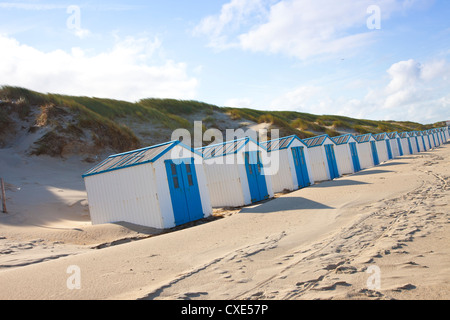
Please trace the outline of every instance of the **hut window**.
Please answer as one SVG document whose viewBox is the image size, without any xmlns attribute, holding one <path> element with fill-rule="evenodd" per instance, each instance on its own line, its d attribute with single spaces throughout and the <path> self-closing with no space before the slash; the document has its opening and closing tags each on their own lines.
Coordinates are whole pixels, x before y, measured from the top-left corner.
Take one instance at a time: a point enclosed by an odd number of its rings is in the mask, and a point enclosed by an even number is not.
<svg viewBox="0 0 450 320">
<path fill-rule="evenodd" d="M 179 188 L 179 182 L 177 177 L 173 177 L 174 188 L 177 189 Z"/>
<path fill-rule="evenodd" d="M 194 185 L 192 175 L 188 175 L 188 180 L 189 186 L 193 186 Z"/>
<path fill-rule="evenodd" d="M 189 186 L 193 186 L 194 184 L 193 180 L 192 173 L 191 165 L 187 163 L 186 164 L 186 169 L 188 181 Z"/>
</svg>

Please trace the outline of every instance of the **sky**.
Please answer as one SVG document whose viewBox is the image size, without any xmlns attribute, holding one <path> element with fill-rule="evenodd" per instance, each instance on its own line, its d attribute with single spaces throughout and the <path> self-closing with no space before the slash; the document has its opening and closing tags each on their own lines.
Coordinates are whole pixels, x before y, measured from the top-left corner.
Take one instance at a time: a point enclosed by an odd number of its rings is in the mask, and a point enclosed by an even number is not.
<svg viewBox="0 0 450 320">
<path fill-rule="evenodd" d="M 0 85 L 20 86 L 41 92 L 98 97 L 134 101 L 146 98 L 171 98 L 183 100 L 196 100 L 221 106 L 338 115 L 375 120 L 413 121 L 425 124 L 450 119 L 450 0 L 195 0 L 69 1 L 11 0 L 0 2 Z"/>
</svg>

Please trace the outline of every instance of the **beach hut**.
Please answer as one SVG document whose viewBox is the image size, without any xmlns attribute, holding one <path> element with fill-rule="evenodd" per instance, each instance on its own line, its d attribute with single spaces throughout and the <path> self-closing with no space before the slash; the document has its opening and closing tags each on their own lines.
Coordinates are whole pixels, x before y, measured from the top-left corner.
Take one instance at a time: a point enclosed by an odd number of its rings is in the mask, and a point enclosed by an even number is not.
<svg viewBox="0 0 450 320">
<path fill-rule="evenodd" d="M 401 143 L 400 137 L 397 132 L 391 132 L 387 134 L 390 140 L 390 144 L 392 149 L 392 154 L 394 158 L 397 158 L 403 156 L 403 149 Z"/>
<path fill-rule="evenodd" d="M 418 141 L 419 139 L 419 144 L 421 148 L 422 151 L 427 151 L 429 148 L 428 141 L 426 141 L 425 136 L 423 131 L 417 131 Z"/>
<path fill-rule="evenodd" d="M 432 145 L 430 137 L 427 131 L 425 130 L 420 132 L 422 133 L 421 134 L 423 138 L 425 145 L 425 150 L 429 150 L 432 149 Z"/>
<path fill-rule="evenodd" d="M 362 169 L 370 168 L 379 164 L 378 152 L 374 136 L 370 133 L 362 135 L 356 136 L 355 138 L 358 142 L 359 147 L 360 151 L 359 153 L 360 157 L 360 161 Z"/>
<path fill-rule="evenodd" d="M 273 190 L 275 193 L 287 190 L 290 191 L 307 187 L 314 183 L 311 178 L 312 177 L 310 169 L 308 150 L 307 145 L 295 135 L 287 137 L 263 142 L 259 143 L 271 155 L 271 159 L 274 161 L 278 158 L 278 165 L 270 165 Z"/>
<path fill-rule="evenodd" d="M 83 176 L 88 196 L 89 207 L 92 223 L 97 224 L 124 222 L 161 229 L 170 228 L 210 216 L 212 212 L 201 155 L 179 141 L 174 141 L 166 143 L 115 155 L 109 157 L 85 173 Z"/>
<path fill-rule="evenodd" d="M 374 137 L 376 141 L 379 158 L 380 163 L 381 162 L 385 162 L 389 160 L 393 159 L 392 150 L 390 143 L 390 140 L 386 133 L 378 133 L 380 134 L 375 134 Z"/>
<path fill-rule="evenodd" d="M 450 141 L 450 136 L 449 127 L 444 127 L 442 128 L 445 139 L 445 141 L 446 143 L 449 139 Z"/>
<path fill-rule="evenodd" d="M 357 172 L 361 170 L 361 166 L 359 158 L 357 145 L 358 143 L 356 139 L 350 134 L 347 134 L 336 137 L 330 138 L 335 142 L 336 146 L 335 150 L 338 167 L 339 173 L 342 175 L 347 174 L 351 174 Z"/>
<path fill-rule="evenodd" d="M 442 127 L 440 128 L 439 129 L 440 133 L 442 137 L 442 142 L 443 144 L 447 142 L 447 140 L 448 140 L 446 135 L 445 132 L 446 130 Z"/>
<path fill-rule="evenodd" d="M 302 139 L 304 143 L 308 146 L 308 149 L 312 179 L 316 182 L 328 180 L 332 180 L 340 176 L 337 163 L 335 152 L 335 147 L 336 145 L 332 139 L 327 135 L 320 135 L 312 138 Z"/>
<path fill-rule="evenodd" d="M 198 152 L 202 154 L 207 183 L 210 195 L 212 207 L 238 207 L 247 205 L 271 198 L 274 196 L 269 168 L 272 163 L 266 149 L 262 147 L 255 141 L 248 137 L 238 139 L 195 149 Z"/>
<path fill-rule="evenodd" d="M 424 130 L 423 133 L 423 137 L 424 135 L 425 139 L 428 143 L 428 150 L 433 149 L 434 147 L 433 137 L 432 137 L 430 132 L 428 130 Z"/>
<path fill-rule="evenodd" d="M 435 129 L 431 129 L 430 132 L 433 139 L 434 146 L 436 147 L 436 148 L 440 146 L 440 140 L 437 134 Z"/>
<path fill-rule="evenodd" d="M 416 131 L 413 131 L 408 133 L 412 139 L 412 145 L 414 154 L 415 153 L 420 153 L 421 151 L 421 150 L 417 133 Z"/>
<path fill-rule="evenodd" d="M 432 149 L 436 147 L 435 140 L 433 134 L 432 134 L 431 130 L 425 130 L 424 133 L 429 144 L 429 149 Z"/>
<path fill-rule="evenodd" d="M 407 155 L 413 154 L 413 150 L 411 140 L 409 134 L 406 132 L 401 132 L 400 134 L 399 132 L 400 139 L 401 141 L 404 154 Z"/>
</svg>

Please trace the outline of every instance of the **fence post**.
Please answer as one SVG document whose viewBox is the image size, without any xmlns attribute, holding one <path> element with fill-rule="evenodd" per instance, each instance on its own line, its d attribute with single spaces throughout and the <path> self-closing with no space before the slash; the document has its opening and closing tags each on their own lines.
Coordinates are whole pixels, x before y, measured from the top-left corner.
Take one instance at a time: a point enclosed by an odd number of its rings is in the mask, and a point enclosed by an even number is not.
<svg viewBox="0 0 450 320">
<path fill-rule="evenodd" d="M 3 213 L 7 213 L 6 202 L 6 196 L 4 184 L 3 178 L 0 178 L 1 189 L 2 201 Z"/>
</svg>

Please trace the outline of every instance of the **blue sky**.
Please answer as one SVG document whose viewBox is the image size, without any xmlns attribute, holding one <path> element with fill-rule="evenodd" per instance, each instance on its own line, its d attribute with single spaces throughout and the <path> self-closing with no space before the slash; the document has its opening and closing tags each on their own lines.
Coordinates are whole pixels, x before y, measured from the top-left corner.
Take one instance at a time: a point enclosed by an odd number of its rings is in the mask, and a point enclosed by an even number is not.
<svg viewBox="0 0 450 320">
<path fill-rule="evenodd" d="M 148 97 L 192 99 L 223 106 L 246 107 L 264 110 L 288 110 L 320 114 L 335 114 L 377 120 L 404 120 L 428 123 L 450 119 L 450 0 L 220 0 L 82 1 L 23 0 L 19 1 L 0 1 L 0 85 L 14 85 L 44 92 L 103 97 L 133 101 Z"/>
</svg>

